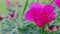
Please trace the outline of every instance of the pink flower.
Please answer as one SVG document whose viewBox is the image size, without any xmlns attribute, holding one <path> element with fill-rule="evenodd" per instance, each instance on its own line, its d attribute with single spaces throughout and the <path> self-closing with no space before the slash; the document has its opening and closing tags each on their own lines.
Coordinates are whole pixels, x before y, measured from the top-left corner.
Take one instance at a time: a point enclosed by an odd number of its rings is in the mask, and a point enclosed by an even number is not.
<svg viewBox="0 0 60 34">
<path fill-rule="evenodd" d="M 17 11 L 13 10 L 8 14 L 10 15 L 6 18 L 13 19 L 11 18 L 16 18 L 16 12 Z"/>
<path fill-rule="evenodd" d="M 3 20 L 3 16 L 0 16 L 0 20 Z"/>
<path fill-rule="evenodd" d="M 16 0 L 16 5 L 17 3 L 18 7 L 21 7 L 21 3 L 18 1 L 20 0 Z"/>
<path fill-rule="evenodd" d="M 56 18 L 56 13 L 54 11 L 54 7 L 50 4 L 43 4 L 39 2 L 35 2 L 37 3 L 33 3 L 28 11 L 26 12 L 25 17 L 26 20 L 33 20 L 38 27 L 42 28 L 44 24 L 47 24 L 55 18 Z"/>
<path fill-rule="evenodd" d="M 51 26 L 47 26 L 45 30 L 46 31 L 53 32 L 54 31 L 58 31 L 58 28 L 60 28 L 56 25 L 49 25 Z"/>
<path fill-rule="evenodd" d="M 14 6 L 12 2 L 10 0 L 6 0 L 6 2 L 7 6 L 11 7 Z"/>
<path fill-rule="evenodd" d="M 60 9 L 60 0 L 54 0 L 54 1 L 58 6 Z"/>
</svg>

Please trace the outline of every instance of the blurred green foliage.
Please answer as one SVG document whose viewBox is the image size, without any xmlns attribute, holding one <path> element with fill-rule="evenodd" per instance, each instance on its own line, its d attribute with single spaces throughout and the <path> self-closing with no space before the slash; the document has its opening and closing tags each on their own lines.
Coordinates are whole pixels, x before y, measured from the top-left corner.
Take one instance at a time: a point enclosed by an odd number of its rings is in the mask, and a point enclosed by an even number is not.
<svg viewBox="0 0 60 34">
<path fill-rule="evenodd" d="M 0 0 L 0 14 L 6 15 L 6 13 L 8 13 L 6 4 L 6 0 Z M 19 0 L 19 1 L 22 5 L 21 9 L 22 7 L 22 11 L 23 10 L 26 0 Z M 49 3 L 53 0 L 41 0 L 39 1 L 45 3 Z M 32 1 L 35 2 L 38 0 L 29 0 L 28 5 L 30 5 Z M 15 0 L 11 0 L 13 3 L 14 4 L 16 5 Z"/>
</svg>

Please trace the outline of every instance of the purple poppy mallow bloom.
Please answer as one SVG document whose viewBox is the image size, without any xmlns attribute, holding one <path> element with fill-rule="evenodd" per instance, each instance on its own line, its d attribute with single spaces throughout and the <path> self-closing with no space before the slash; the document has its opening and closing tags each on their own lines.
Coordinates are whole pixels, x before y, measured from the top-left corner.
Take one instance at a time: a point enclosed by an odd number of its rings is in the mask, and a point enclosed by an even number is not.
<svg viewBox="0 0 60 34">
<path fill-rule="evenodd" d="M 16 18 L 16 12 L 17 11 L 13 10 L 8 14 L 10 15 L 6 18 L 12 19 L 10 18 Z"/>
<path fill-rule="evenodd" d="M 26 12 L 25 17 L 26 20 L 30 20 L 34 21 L 37 26 L 41 28 L 43 28 L 44 23 L 45 24 L 49 24 L 49 22 L 53 20 L 55 17 L 56 19 L 56 12 L 55 14 L 54 9 L 55 7 L 50 4 L 43 4 L 39 2 L 37 2 L 33 3 L 30 7 L 30 9 Z"/>
<path fill-rule="evenodd" d="M 54 1 L 57 5 L 60 9 L 60 0 L 54 0 Z"/>
<path fill-rule="evenodd" d="M 6 0 L 6 5 L 9 7 L 13 7 L 14 5 L 10 0 Z"/>
</svg>

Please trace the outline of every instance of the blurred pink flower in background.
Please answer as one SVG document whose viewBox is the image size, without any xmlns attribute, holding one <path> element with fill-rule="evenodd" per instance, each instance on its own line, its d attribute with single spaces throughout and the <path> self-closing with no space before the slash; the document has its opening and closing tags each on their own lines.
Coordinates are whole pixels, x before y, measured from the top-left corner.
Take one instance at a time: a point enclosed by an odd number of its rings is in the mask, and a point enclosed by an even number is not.
<svg viewBox="0 0 60 34">
<path fill-rule="evenodd" d="M 7 18 L 9 19 L 16 18 L 16 12 L 17 11 L 13 10 L 9 13 L 9 16 Z"/>
<path fill-rule="evenodd" d="M 21 3 L 18 1 L 20 0 L 16 0 L 16 5 L 17 3 L 18 7 L 21 7 Z"/>
<path fill-rule="evenodd" d="M 49 22 L 53 20 L 55 17 L 56 19 L 56 13 L 54 11 L 54 7 L 50 4 L 43 4 L 39 2 L 34 2 L 36 3 L 33 3 L 28 11 L 26 12 L 25 17 L 26 20 L 33 20 L 38 27 L 42 28 L 44 24 L 49 24 Z"/>
<path fill-rule="evenodd" d="M 12 2 L 10 1 L 12 0 L 6 0 L 6 3 L 8 7 L 10 7 L 14 6 Z"/>
<path fill-rule="evenodd" d="M 3 16 L 0 15 L 0 20 L 3 20 Z"/>
<path fill-rule="evenodd" d="M 59 27 L 56 25 L 49 25 L 51 26 L 47 26 L 45 30 L 46 31 L 53 32 L 54 31 L 58 31 Z"/>
<path fill-rule="evenodd" d="M 58 6 L 60 9 L 60 0 L 54 0 L 54 1 Z"/>
</svg>

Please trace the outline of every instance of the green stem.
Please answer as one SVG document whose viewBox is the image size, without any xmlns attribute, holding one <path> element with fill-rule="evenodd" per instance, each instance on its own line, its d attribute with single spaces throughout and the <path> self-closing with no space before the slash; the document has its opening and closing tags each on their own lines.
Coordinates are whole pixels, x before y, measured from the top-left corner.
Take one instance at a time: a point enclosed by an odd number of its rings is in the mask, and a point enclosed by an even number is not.
<svg viewBox="0 0 60 34">
<path fill-rule="evenodd" d="M 43 25 L 42 32 L 42 34 L 45 34 L 44 30 L 46 25 Z"/>
<path fill-rule="evenodd" d="M 26 3 L 22 13 L 22 15 L 24 15 L 24 11 L 25 12 L 28 5 L 28 1 L 30 0 L 26 0 Z"/>
<path fill-rule="evenodd" d="M 55 32 L 51 32 L 51 34 L 57 34 Z"/>
<path fill-rule="evenodd" d="M 42 34 L 44 34 L 44 28 L 43 27 L 42 31 L 43 29 Z"/>
</svg>

